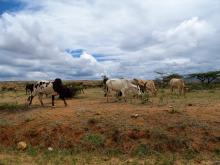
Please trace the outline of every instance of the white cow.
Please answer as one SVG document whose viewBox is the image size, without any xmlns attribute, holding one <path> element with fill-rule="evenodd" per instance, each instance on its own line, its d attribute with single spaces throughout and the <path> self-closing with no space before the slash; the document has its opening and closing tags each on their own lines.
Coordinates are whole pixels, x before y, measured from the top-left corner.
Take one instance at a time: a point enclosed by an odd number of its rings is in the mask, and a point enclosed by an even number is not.
<svg viewBox="0 0 220 165">
<path fill-rule="evenodd" d="M 126 102 L 126 98 L 127 94 L 131 92 L 132 93 L 136 95 L 141 95 L 140 89 L 139 86 L 132 84 L 129 80 L 125 79 L 110 79 L 106 81 L 106 91 L 107 101 L 108 103 L 108 98 L 110 93 L 112 92 L 110 91 L 121 92 L 122 94 L 122 96 Z"/>
<path fill-rule="evenodd" d="M 183 80 L 181 79 L 176 78 L 172 78 L 169 83 L 171 90 L 171 92 L 172 94 L 175 88 L 178 89 L 179 93 L 180 96 L 181 94 L 185 95 L 185 84 Z"/>
</svg>

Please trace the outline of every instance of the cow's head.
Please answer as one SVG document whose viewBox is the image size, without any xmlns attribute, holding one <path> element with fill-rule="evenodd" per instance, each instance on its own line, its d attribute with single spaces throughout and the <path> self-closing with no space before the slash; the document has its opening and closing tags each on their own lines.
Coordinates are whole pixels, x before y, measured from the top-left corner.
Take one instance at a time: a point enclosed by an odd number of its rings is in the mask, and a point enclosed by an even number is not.
<svg viewBox="0 0 220 165">
<path fill-rule="evenodd" d="M 62 80 L 60 78 L 56 78 L 53 83 L 53 87 L 54 91 L 57 91 L 55 92 L 59 93 L 63 90 L 62 87 L 63 89 Z"/>
<path fill-rule="evenodd" d="M 137 87 L 137 92 L 138 96 L 141 96 L 142 93 L 140 88 L 138 84 Z"/>
</svg>

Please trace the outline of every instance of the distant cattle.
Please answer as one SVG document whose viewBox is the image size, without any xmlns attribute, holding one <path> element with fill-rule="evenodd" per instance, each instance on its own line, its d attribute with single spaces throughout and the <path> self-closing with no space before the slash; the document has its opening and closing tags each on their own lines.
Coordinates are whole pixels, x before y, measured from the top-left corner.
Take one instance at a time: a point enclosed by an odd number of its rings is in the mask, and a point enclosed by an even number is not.
<svg viewBox="0 0 220 165">
<path fill-rule="evenodd" d="M 34 84 L 30 83 L 32 84 L 26 84 L 25 88 L 26 92 L 26 96 L 29 92 L 30 95 L 32 93 L 34 88 Z"/>
<path fill-rule="evenodd" d="M 65 106 L 67 106 L 65 99 L 68 95 L 69 93 L 67 92 L 69 92 L 67 88 L 63 86 L 61 79 L 58 78 L 53 81 L 54 82 L 50 81 L 38 81 L 34 86 L 33 91 L 28 98 L 29 104 L 30 106 L 32 103 L 32 101 L 35 96 L 39 96 L 38 97 L 40 101 L 41 105 L 43 105 L 42 98 L 44 94 L 53 96 L 52 97 L 52 106 L 54 106 L 54 99 L 56 95 L 60 95 L 59 96 L 64 102 Z"/>
<path fill-rule="evenodd" d="M 174 89 L 178 89 L 179 95 L 183 94 L 184 96 L 185 94 L 185 87 L 186 89 L 184 81 L 182 79 L 176 78 L 172 78 L 169 83 L 171 91 L 172 94 L 174 91 Z"/>
<path fill-rule="evenodd" d="M 132 84 L 129 80 L 123 79 L 108 79 L 106 82 L 106 91 L 107 101 L 108 103 L 108 98 L 111 92 L 114 91 L 117 93 L 121 92 L 122 96 L 126 102 L 126 98 L 129 93 L 131 93 L 135 95 L 139 95 L 141 94 L 140 89 L 137 85 Z"/>
<path fill-rule="evenodd" d="M 134 84 L 139 85 L 140 88 L 142 92 L 146 92 L 147 91 L 151 93 L 152 95 L 156 96 L 157 94 L 157 90 L 155 86 L 155 84 L 153 80 L 145 80 L 133 79 Z"/>
</svg>

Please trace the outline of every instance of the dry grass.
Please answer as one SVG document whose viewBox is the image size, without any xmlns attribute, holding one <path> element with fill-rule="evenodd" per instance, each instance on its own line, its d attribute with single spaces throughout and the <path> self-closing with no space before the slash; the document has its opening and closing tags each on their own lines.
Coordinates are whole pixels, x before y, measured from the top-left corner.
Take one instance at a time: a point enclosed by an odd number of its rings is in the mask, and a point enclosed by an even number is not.
<svg viewBox="0 0 220 165">
<path fill-rule="evenodd" d="M 220 134 L 219 126 L 220 120 L 220 90 L 204 90 L 187 93 L 186 96 L 171 95 L 168 89 L 160 89 L 157 97 L 149 96 L 151 104 L 142 104 L 144 100 L 138 100 L 126 103 L 122 100 L 117 100 L 113 98 L 111 103 L 107 103 L 102 88 L 90 88 L 85 90 L 85 94 L 81 94 L 73 99 L 67 100 L 69 106 L 65 108 L 62 101 L 56 99 L 57 108 L 51 109 L 51 98 L 44 98 L 45 107 L 41 107 L 39 101 L 35 98 L 32 108 L 25 111 L 16 111 L 25 105 L 26 96 L 23 90 L 2 92 L 0 96 L 0 140 L 3 145 L 13 148 L 18 140 L 26 140 L 30 146 L 27 151 L 21 152 L 20 151 L 2 148 L 0 151 L 0 163 L 9 164 L 25 164 L 23 163 L 32 164 L 159 164 L 209 164 L 219 160 Z M 52 152 L 47 151 L 47 146 L 52 146 L 55 150 Z M 131 116 L 135 114 L 139 115 L 135 118 Z"/>
</svg>

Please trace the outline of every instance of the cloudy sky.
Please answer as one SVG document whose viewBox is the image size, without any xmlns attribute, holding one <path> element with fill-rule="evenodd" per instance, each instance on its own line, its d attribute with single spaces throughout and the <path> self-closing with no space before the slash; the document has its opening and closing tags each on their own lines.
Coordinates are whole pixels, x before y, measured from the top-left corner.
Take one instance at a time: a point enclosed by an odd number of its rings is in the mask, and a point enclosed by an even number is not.
<svg viewBox="0 0 220 165">
<path fill-rule="evenodd" d="M 142 78 L 151 79 L 157 77 L 156 71 L 185 74 L 195 72 L 201 72 L 220 69 L 220 0 L 119 0 L 14 0 L 0 0 L 0 80 L 26 80 L 53 79 L 57 77 L 64 79 L 99 79 L 101 75 L 105 74 L 111 77 Z"/>
</svg>

